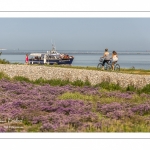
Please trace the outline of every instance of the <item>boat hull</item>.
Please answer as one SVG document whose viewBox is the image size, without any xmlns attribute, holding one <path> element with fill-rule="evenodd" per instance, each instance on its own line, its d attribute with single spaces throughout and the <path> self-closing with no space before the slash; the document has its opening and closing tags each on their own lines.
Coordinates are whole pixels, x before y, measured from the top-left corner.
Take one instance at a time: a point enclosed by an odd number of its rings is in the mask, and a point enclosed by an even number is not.
<svg viewBox="0 0 150 150">
<path fill-rule="evenodd" d="M 71 65 L 73 61 L 74 58 L 69 58 L 71 59 L 58 59 L 46 60 L 46 63 L 44 63 L 44 60 L 39 60 L 29 59 L 29 64 L 47 64 L 52 65 L 56 64 L 61 65 L 66 64 Z"/>
</svg>

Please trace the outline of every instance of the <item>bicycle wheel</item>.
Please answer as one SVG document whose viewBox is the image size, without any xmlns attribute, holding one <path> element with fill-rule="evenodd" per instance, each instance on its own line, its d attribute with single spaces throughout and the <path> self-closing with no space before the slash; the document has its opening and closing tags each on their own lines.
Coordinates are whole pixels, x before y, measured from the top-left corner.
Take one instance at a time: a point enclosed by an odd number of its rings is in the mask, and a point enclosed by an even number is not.
<svg viewBox="0 0 150 150">
<path fill-rule="evenodd" d="M 114 70 L 116 71 L 120 71 L 120 65 L 118 64 L 116 64 Z"/>
<path fill-rule="evenodd" d="M 97 69 L 102 70 L 102 66 L 103 68 L 102 63 L 99 63 L 97 66 Z"/>
<path fill-rule="evenodd" d="M 111 71 L 111 65 L 107 65 L 106 68 L 107 71 Z"/>
</svg>

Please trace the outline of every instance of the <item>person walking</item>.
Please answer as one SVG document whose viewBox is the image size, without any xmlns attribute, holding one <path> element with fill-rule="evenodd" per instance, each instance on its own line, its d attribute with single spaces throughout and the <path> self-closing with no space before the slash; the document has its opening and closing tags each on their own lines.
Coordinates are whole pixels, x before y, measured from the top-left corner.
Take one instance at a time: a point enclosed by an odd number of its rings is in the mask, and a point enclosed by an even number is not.
<svg viewBox="0 0 150 150">
<path fill-rule="evenodd" d="M 26 54 L 25 61 L 26 64 L 30 63 L 29 62 L 28 54 Z"/>
</svg>

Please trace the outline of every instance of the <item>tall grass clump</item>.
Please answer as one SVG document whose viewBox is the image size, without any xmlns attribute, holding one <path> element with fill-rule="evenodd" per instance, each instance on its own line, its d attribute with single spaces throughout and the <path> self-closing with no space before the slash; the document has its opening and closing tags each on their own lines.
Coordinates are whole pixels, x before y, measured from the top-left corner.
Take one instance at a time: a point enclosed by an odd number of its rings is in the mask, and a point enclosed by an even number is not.
<svg viewBox="0 0 150 150">
<path fill-rule="evenodd" d="M 91 84 L 87 79 L 85 82 L 81 80 L 77 80 L 73 82 L 71 82 L 71 85 L 76 86 L 81 86 L 79 87 L 86 86 L 91 86 Z"/>
<path fill-rule="evenodd" d="M 5 72 L 0 72 L 0 80 L 3 79 L 8 79 L 9 80 L 10 79 L 7 74 L 3 73 Z"/>
<path fill-rule="evenodd" d="M 65 80 L 57 79 L 46 80 L 42 78 L 40 78 L 32 82 L 35 84 L 50 84 L 52 86 L 63 86 L 69 84 L 69 80 Z"/>
<path fill-rule="evenodd" d="M 128 85 L 128 88 L 127 86 L 126 91 L 130 91 L 135 92 L 136 90 L 136 88 L 132 85 Z"/>
<path fill-rule="evenodd" d="M 25 82 L 29 82 L 27 83 L 31 82 L 29 79 L 29 78 L 21 76 L 15 76 L 13 79 L 16 81 L 20 81 L 20 82 L 24 81 Z"/>
<path fill-rule="evenodd" d="M 10 62 L 4 59 L 0 59 L 0 64 L 10 64 Z"/>
<path fill-rule="evenodd" d="M 100 83 L 94 86 L 96 87 L 100 87 L 104 89 L 112 91 L 113 90 L 122 90 L 122 89 L 119 84 L 109 83 L 111 82 L 105 81 Z"/>
<path fill-rule="evenodd" d="M 140 93 L 145 93 L 150 94 L 150 84 L 148 84 L 140 90 Z"/>
</svg>

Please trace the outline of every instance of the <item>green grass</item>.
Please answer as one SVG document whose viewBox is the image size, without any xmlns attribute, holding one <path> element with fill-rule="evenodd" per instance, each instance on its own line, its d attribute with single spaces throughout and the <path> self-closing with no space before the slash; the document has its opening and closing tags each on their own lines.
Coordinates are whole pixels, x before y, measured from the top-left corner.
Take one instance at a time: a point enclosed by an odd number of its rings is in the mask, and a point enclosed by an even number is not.
<svg viewBox="0 0 150 150">
<path fill-rule="evenodd" d="M 76 100 L 80 100 L 91 101 L 93 104 L 99 102 L 102 104 L 116 102 L 120 103 L 124 102 L 128 102 L 128 100 L 125 98 L 116 98 L 115 96 L 113 97 L 109 97 L 105 94 L 107 93 L 102 91 L 104 90 L 101 91 L 100 89 L 101 96 L 95 95 L 82 94 L 78 92 L 69 92 L 63 93 L 63 94 L 58 96 L 58 99 L 65 100 L 70 100 L 68 99 Z M 140 95 L 135 93 L 131 99 L 129 101 L 131 103 L 136 104 L 134 103 L 138 104 L 148 101 L 148 99 L 147 98 L 142 96 L 142 100 Z"/>
<path fill-rule="evenodd" d="M 65 93 L 58 97 L 60 99 L 67 100 L 68 99 L 81 100 L 94 101 L 99 98 L 98 96 L 88 95 L 81 94 L 77 92 L 73 93 L 68 92 L 66 93 Z"/>
<path fill-rule="evenodd" d="M 24 81 L 26 82 L 40 85 L 49 84 L 52 86 L 62 86 L 70 84 L 70 85 L 77 86 L 81 86 L 79 87 L 86 86 L 91 86 L 90 82 L 86 80 L 85 82 L 80 80 L 77 80 L 73 82 L 68 81 L 70 80 L 66 80 L 56 79 L 46 80 L 42 78 L 40 78 L 35 80 L 31 80 L 25 77 L 20 76 L 16 76 L 11 80 L 20 81 Z"/>
<path fill-rule="evenodd" d="M 7 74 L 3 73 L 5 72 L 0 72 L 0 79 L 5 79 L 10 80 L 10 79 Z"/>
<path fill-rule="evenodd" d="M 14 80 L 22 82 L 22 81 L 27 82 L 29 83 L 30 81 L 28 78 L 20 76 L 16 76 L 12 79 Z"/>
<path fill-rule="evenodd" d="M 145 93 L 150 94 L 150 84 L 147 85 L 143 88 L 140 90 L 139 89 L 139 93 Z"/>
<path fill-rule="evenodd" d="M 43 85 L 46 84 L 50 84 L 52 86 L 63 86 L 69 84 L 69 80 L 65 80 L 57 79 L 46 80 L 42 78 L 40 78 L 34 81 L 31 81 L 31 83 Z"/>
<path fill-rule="evenodd" d="M 112 83 L 105 81 L 99 84 L 95 85 L 95 87 L 101 87 L 102 88 L 110 91 L 115 90 L 120 90 L 124 89 L 122 88 L 117 84 Z"/>
</svg>

